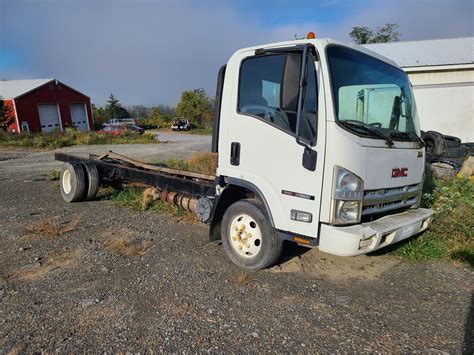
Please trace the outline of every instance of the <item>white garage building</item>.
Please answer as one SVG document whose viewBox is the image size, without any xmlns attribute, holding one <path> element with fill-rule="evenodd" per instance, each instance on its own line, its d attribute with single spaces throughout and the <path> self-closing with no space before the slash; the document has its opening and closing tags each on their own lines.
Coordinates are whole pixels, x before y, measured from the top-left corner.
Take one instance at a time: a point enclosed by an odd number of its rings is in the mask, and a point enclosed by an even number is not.
<svg viewBox="0 0 474 355">
<path fill-rule="evenodd" d="M 420 119 L 421 129 L 425 131 L 432 130 L 459 137 L 464 142 L 474 142 L 474 37 L 462 38 L 369 44 L 363 46 L 393 60 L 407 72 L 413 87 Z"/>
</svg>

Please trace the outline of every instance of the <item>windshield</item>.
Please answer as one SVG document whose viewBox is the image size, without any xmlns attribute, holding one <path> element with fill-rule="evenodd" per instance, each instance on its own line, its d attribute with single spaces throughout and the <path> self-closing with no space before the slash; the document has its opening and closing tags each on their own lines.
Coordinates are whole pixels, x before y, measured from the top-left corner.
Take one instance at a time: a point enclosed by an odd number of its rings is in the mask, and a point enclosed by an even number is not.
<svg viewBox="0 0 474 355">
<path fill-rule="evenodd" d="M 383 61 L 347 47 L 337 46 L 331 46 L 327 48 L 327 53 L 332 83 L 336 120 L 346 128 L 360 135 L 378 138 L 385 137 L 389 140 L 417 141 L 420 134 L 416 107 L 408 77 L 403 71 Z"/>
</svg>

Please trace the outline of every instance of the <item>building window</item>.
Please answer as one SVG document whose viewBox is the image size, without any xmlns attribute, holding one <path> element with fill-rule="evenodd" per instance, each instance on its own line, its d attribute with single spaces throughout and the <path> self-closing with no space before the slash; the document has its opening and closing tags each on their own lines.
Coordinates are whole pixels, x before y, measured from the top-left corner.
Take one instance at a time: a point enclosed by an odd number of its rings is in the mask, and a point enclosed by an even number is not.
<svg viewBox="0 0 474 355">
<path fill-rule="evenodd" d="M 22 122 L 21 125 L 21 132 L 29 132 L 29 127 L 27 122 Z"/>
</svg>

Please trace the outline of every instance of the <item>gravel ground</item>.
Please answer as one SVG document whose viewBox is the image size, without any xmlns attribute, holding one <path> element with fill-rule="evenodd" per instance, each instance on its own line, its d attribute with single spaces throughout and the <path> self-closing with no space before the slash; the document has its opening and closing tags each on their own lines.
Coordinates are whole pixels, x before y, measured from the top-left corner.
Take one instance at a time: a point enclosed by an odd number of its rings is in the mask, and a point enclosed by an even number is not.
<svg viewBox="0 0 474 355">
<path fill-rule="evenodd" d="M 183 351 L 310 352 L 367 351 L 472 353 L 474 320 L 473 273 L 464 266 L 441 262 L 416 264 L 402 262 L 389 255 L 341 258 L 294 246 L 288 247 L 280 265 L 264 271 L 251 272 L 238 269 L 227 260 L 221 245 L 208 243 L 206 226 L 166 214 L 155 214 L 120 208 L 105 199 L 68 205 L 60 198 L 58 182 L 43 180 L 40 173 L 26 178 L 23 172 L 2 164 L 0 172 L 0 353 L 48 351 L 68 352 Z M 64 224 L 80 216 L 80 220 L 73 230 L 58 236 L 47 236 L 36 228 L 41 221 L 57 219 Z M 139 250 L 135 256 L 122 256 L 110 241 L 131 241 Z M 10 162 L 28 158 L 20 154 Z"/>
<path fill-rule="evenodd" d="M 111 150 L 118 153 L 137 159 L 147 161 L 151 161 L 164 160 L 170 157 L 184 158 L 193 153 L 210 150 L 211 136 L 205 135 L 195 135 L 183 133 L 167 132 L 159 132 L 158 136 L 161 143 L 157 144 L 128 144 L 94 145 L 74 146 L 56 149 L 57 150 L 31 149 L 26 150 L 24 149 L 0 148 L 0 176 L 4 176 L 13 174 L 16 176 L 20 175 L 28 178 L 35 177 L 42 174 L 46 174 L 53 169 L 59 169 L 62 163 L 54 160 L 54 152 L 61 152 L 86 157 L 90 154 L 102 154 Z"/>
</svg>

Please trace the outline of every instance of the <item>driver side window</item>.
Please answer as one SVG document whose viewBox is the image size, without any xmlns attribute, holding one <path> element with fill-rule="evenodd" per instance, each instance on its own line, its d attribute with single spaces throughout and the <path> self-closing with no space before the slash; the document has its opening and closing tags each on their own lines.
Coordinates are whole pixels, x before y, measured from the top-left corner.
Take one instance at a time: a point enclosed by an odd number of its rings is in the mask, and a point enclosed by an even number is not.
<svg viewBox="0 0 474 355">
<path fill-rule="evenodd" d="M 238 112 L 256 117 L 282 130 L 294 135 L 296 131 L 296 123 L 297 115 L 296 111 L 284 110 L 280 107 L 280 99 L 282 82 L 287 58 L 287 54 L 275 54 L 247 58 L 241 63 L 238 104 Z M 315 144 L 317 124 L 317 88 L 316 75 L 314 61 L 311 56 L 308 56 L 307 74 L 306 76 L 307 84 L 305 91 L 300 130 L 300 137 L 312 144 Z"/>
<path fill-rule="evenodd" d="M 295 123 L 296 115 L 292 116 L 290 112 L 285 112 L 280 109 L 280 91 L 283 71 L 286 59 L 286 55 L 268 55 L 249 58 L 242 62 L 240 74 L 238 112 L 255 116 L 283 130 L 291 132 L 295 132 Z"/>
</svg>

